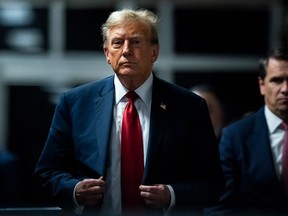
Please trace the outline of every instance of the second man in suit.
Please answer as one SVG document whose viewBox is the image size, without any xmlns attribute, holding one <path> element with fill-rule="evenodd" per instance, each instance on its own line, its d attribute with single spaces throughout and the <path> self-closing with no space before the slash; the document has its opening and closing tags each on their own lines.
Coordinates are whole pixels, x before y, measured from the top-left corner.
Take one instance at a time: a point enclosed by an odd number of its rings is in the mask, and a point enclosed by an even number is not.
<svg viewBox="0 0 288 216">
<path fill-rule="evenodd" d="M 229 215 L 249 215 L 253 216 L 257 215 L 262 216 L 288 215 L 288 194 L 285 195 L 282 175 L 285 168 L 281 165 L 283 158 L 282 152 L 284 143 L 285 131 L 282 127 L 282 122 L 288 123 L 288 50 L 283 48 L 271 50 L 266 58 L 260 60 L 259 86 L 260 92 L 264 99 L 265 105 L 256 112 L 242 119 L 235 122 L 223 129 L 220 144 L 220 154 L 222 166 L 226 182 L 225 192 L 220 200 L 220 205 L 214 208 L 210 208 L 208 212 L 212 214 Z"/>
</svg>

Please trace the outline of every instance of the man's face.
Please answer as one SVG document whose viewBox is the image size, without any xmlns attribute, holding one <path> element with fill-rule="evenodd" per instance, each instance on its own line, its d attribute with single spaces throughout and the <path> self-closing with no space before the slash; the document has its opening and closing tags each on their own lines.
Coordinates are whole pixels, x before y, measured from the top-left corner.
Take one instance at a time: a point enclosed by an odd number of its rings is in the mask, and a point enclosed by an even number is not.
<svg viewBox="0 0 288 216">
<path fill-rule="evenodd" d="M 288 114 L 288 61 L 278 60 L 270 58 L 268 64 L 267 70 L 267 74 L 264 80 L 259 79 L 259 85 L 261 94 L 264 96 L 264 100 L 269 109 L 275 114 L 281 118 L 287 118 Z"/>
<path fill-rule="evenodd" d="M 142 23 L 136 22 L 130 22 L 121 24 L 110 29 L 109 36 L 106 42 L 104 50 L 107 61 L 111 66 L 116 74 L 123 79 L 132 79 L 138 83 L 143 83 L 147 78 L 152 70 L 153 63 L 157 60 L 159 46 L 151 44 L 151 33 L 146 25 Z"/>
</svg>

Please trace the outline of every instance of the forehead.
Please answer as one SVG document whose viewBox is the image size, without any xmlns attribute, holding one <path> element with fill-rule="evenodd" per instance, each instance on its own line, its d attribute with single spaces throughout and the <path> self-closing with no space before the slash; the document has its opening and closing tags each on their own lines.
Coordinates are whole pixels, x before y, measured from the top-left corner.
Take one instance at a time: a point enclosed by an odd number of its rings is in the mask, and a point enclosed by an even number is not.
<svg viewBox="0 0 288 216">
<path fill-rule="evenodd" d="M 288 61 L 284 60 L 279 60 L 272 58 L 270 59 L 269 60 L 267 69 L 267 75 L 272 74 L 286 74 L 288 77 Z"/>
<path fill-rule="evenodd" d="M 143 23 L 130 21 L 131 22 L 125 22 L 121 24 L 116 25 L 110 29 L 110 38 L 119 37 L 133 37 L 137 36 L 142 37 L 140 36 L 148 37 L 149 35 L 149 29 L 147 25 Z"/>
</svg>

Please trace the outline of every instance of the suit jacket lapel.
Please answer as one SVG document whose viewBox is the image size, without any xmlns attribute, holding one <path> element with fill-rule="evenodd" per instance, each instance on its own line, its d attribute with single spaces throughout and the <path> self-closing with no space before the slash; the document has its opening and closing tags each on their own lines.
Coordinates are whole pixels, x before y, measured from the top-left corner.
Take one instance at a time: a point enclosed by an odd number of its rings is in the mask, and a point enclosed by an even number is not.
<svg viewBox="0 0 288 216">
<path fill-rule="evenodd" d="M 99 154 L 97 156 L 97 160 L 94 165 L 95 165 L 97 170 L 101 175 L 105 175 L 105 171 L 108 151 L 109 146 L 110 142 L 110 134 L 113 115 L 114 97 L 114 93 L 113 77 L 106 84 L 98 93 L 99 94 L 94 101 L 96 120 L 96 124 L 95 133 L 97 146 L 96 147 Z"/>
<path fill-rule="evenodd" d="M 152 99 L 151 109 L 150 128 L 148 146 L 147 153 L 147 157 L 145 167 L 143 180 L 145 181 L 146 178 L 150 168 L 152 166 L 151 162 L 156 155 L 157 150 L 159 147 L 163 139 L 166 132 L 166 127 L 168 124 L 166 114 L 167 116 L 167 109 L 169 109 L 169 106 L 167 100 L 161 90 L 162 90 L 161 83 L 158 78 L 154 76 L 153 84 Z"/>
<path fill-rule="evenodd" d="M 251 151 L 251 155 L 255 156 L 250 160 L 255 163 L 254 166 L 256 167 L 260 167 L 261 169 L 261 178 L 268 178 L 272 176 L 277 180 L 277 178 L 273 161 L 273 158 L 269 139 L 269 135 L 268 128 L 264 114 L 264 108 L 257 113 L 257 115 L 253 129 L 251 132 L 251 136 L 250 136 L 247 141 L 247 145 L 249 143 L 248 147 Z M 265 164 L 265 166 L 262 165 Z"/>
</svg>

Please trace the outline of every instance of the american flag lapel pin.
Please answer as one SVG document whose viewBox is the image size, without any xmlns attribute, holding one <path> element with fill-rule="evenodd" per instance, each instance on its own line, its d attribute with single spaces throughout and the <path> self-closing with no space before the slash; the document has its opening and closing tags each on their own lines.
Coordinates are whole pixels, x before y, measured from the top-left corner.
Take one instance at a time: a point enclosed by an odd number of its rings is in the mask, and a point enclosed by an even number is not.
<svg viewBox="0 0 288 216">
<path fill-rule="evenodd" d="M 164 110 L 166 110 L 166 105 L 162 102 L 161 101 L 160 107 Z"/>
</svg>

